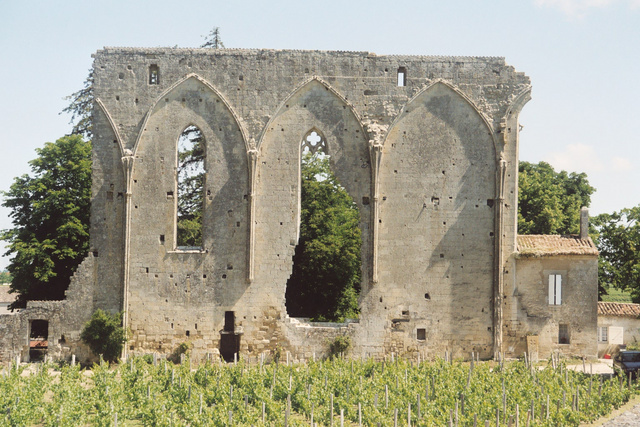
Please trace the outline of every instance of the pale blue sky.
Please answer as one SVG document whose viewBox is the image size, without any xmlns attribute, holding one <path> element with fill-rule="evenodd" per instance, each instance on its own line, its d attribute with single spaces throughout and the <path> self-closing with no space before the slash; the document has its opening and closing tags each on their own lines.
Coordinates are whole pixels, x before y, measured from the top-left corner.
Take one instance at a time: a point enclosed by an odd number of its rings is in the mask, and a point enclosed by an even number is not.
<svg viewBox="0 0 640 427">
<path fill-rule="evenodd" d="M 640 109 L 640 0 L 470 0 L 340 1 L 306 2 L 301 0 L 243 1 L 163 1 L 20 1 L 0 0 L 0 190 L 7 190 L 14 177 L 29 171 L 27 162 L 35 157 L 34 149 L 71 131 L 67 116 L 57 114 L 68 104 L 63 98 L 81 87 L 92 61 L 91 54 L 104 46 L 166 46 L 197 47 L 213 26 L 219 26 L 226 47 L 238 48 L 314 49 L 367 51 L 384 54 L 504 56 L 508 64 L 532 77 L 533 97 L 521 115 L 520 159 L 535 162 L 546 159 L 558 169 L 587 172 L 591 184 L 598 189 L 592 200 L 591 213 L 598 214 L 640 204 L 640 139 L 638 130 Z M 11 227 L 7 209 L 0 208 L 0 230 Z M 9 262 L 0 257 L 0 270 Z"/>
</svg>

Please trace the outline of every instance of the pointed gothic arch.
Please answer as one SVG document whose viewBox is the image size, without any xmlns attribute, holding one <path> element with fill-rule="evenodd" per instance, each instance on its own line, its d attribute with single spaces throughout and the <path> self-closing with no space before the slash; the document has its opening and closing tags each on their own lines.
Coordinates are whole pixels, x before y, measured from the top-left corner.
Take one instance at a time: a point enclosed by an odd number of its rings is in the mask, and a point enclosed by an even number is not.
<svg viewBox="0 0 640 427">
<path fill-rule="evenodd" d="M 388 129 L 393 129 L 397 122 L 402 119 L 403 115 L 411 111 L 411 106 L 420 98 L 430 91 L 434 90 L 440 85 L 441 85 L 457 95 L 469 105 L 482 120 L 486 127 L 494 142 L 494 148 L 496 152 L 499 152 L 498 143 L 492 124 L 487 117 L 478 107 L 469 96 L 466 95 L 461 89 L 444 79 L 438 78 L 426 85 L 410 98 L 400 112 L 394 119 Z M 384 141 L 386 141 L 390 132 L 385 135 Z"/>
<path fill-rule="evenodd" d="M 163 100 L 167 103 L 169 95 L 180 91 L 180 87 L 191 81 L 197 82 L 213 94 L 233 118 L 242 137 L 247 152 L 251 149 L 246 131 L 239 117 L 230 104 L 218 89 L 205 79 L 194 73 L 187 75 L 173 84 L 162 93 L 153 103 L 145 115 L 133 149 L 134 156 L 135 155 L 142 136 L 147 127 L 148 122 L 153 113 L 157 111 Z"/>
<path fill-rule="evenodd" d="M 261 261 L 277 267 L 277 277 L 268 277 L 270 281 L 282 287 L 283 294 L 292 270 L 292 259 L 298 240 L 298 224 L 300 216 L 299 196 L 300 192 L 300 159 L 303 138 L 315 131 L 323 137 L 325 151 L 329 156 L 332 171 L 358 207 L 360 216 L 358 225 L 362 234 L 362 249 L 360 255 L 362 266 L 362 284 L 370 281 L 371 257 L 369 253 L 371 247 L 370 223 L 371 219 L 371 165 L 369 149 L 369 139 L 364 129 L 360 118 L 347 100 L 326 82 L 314 77 L 304 82 L 292 91 L 282 102 L 263 130 L 258 142 L 259 158 L 256 175 L 256 224 L 268 224 L 275 221 L 278 226 L 275 235 L 269 235 L 268 247 L 264 227 L 256 227 L 254 253 L 261 253 Z M 256 265 L 256 280 L 262 280 L 259 273 L 262 266 Z M 268 216 L 272 211 L 280 212 L 278 219 Z M 273 247 L 280 248 L 274 252 Z"/>
</svg>

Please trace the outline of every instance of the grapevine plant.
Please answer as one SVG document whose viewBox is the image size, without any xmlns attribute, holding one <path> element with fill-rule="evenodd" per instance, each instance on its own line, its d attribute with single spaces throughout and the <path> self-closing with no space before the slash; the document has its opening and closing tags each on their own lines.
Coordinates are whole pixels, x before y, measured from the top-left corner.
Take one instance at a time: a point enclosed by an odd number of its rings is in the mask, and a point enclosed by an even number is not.
<svg viewBox="0 0 640 427">
<path fill-rule="evenodd" d="M 437 361 L 418 363 L 397 359 L 391 362 L 359 361 L 340 358 L 303 364 L 249 364 L 241 360 L 236 364 L 208 363 L 195 368 L 187 360 L 180 366 L 164 360 L 154 365 L 149 358 L 133 358 L 116 366 L 102 363 L 84 371 L 79 366 L 36 365 L 25 371 L 25 366 L 5 368 L 0 375 L 0 425 L 21 426 L 112 426 L 116 424 L 128 426 L 222 426 L 230 424 L 240 426 L 281 425 L 308 426 L 312 417 L 320 425 L 339 425 L 341 412 L 347 425 L 393 426 L 396 418 L 398 425 L 442 426 L 457 422 L 459 426 L 483 425 L 486 420 L 506 426 L 518 413 L 520 425 L 545 426 L 574 425 L 595 420 L 623 404 L 640 389 L 637 384 L 620 377 L 606 379 L 567 369 L 563 363 L 535 368 L 523 361 L 470 363 Z"/>
</svg>

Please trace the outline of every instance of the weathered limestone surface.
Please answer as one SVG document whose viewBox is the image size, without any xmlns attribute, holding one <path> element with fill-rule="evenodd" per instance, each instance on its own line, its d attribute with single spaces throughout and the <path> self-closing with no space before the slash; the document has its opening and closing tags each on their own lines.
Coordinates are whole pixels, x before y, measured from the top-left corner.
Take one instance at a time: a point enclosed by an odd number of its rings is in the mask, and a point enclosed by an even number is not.
<svg viewBox="0 0 640 427">
<path fill-rule="evenodd" d="M 510 315 L 505 320 L 505 352 L 520 354 L 526 352 L 526 336 L 538 336 L 538 351 L 543 358 L 553 352 L 568 354 L 594 356 L 597 352 L 597 340 L 595 326 L 597 322 L 597 257 L 577 256 L 563 256 L 526 258 L 517 259 L 517 279 L 513 286 L 507 286 L 507 290 L 513 298 L 508 301 Z M 548 274 L 557 273 L 563 275 L 562 296 L 563 300 L 561 305 L 550 305 L 548 298 Z M 559 324 L 565 324 L 569 327 L 570 343 L 564 344 L 559 342 Z"/>
<path fill-rule="evenodd" d="M 192 342 L 194 359 L 219 352 L 226 311 L 235 313 L 234 334 L 240 337 L 239 352 L 253 356 L 280 347 L 300 360 L 327 351 L 327 342 L 344 333 L 352 338 L 354 354 L 381 357 L 391 352 L 428 357 L 449 353 L 466 358 L 473 350 L 487 359 L 500 351 L 521 352 L 520 336 L 503 345 L 504 308 L 505 288 L 505 270 L 516 250 L 518 114 L 530 97 L 530 79 L 506 64 L 503 58 L 475 57 L 383 56 L 365 52 L 324 52 L 312 51 L 106 48 L 94 54 L 94 134 L 93 175 L 90 273 L 76 279 L 63 305 L 84 304 L 79 313 L 62 315 L 68 336 L 77 338 L 81 324 L 94 308 L 126 312 L 126 326 L 132 331 L 127 351 L 171 353 L 181 342 Z M 363 239 L 361 313 L 359 323 L 315 325 L 287 317 L 284 297 L 299 231 L 300 141 L 313 129 L 324 137 L 334 173 L 358 205 Z M 185 127 L 197 125 L 206 140 L 206 176 L 202 250 L 182 250 L 175 245 L 177 140 Z M 548 267 L 533 263 L 524 274 L 527 292 L 537 293 L 536 270 Z M 577 346 L 570 351 L 590 353 L 590 346 Z M 404 72 L 405 85 L 398 85 L 398 72 Z M 15 332 L 17 343 L 26 336 L 23 330 Z M 590 264 L 584 275 L 593 274 Z"/>
</svg>

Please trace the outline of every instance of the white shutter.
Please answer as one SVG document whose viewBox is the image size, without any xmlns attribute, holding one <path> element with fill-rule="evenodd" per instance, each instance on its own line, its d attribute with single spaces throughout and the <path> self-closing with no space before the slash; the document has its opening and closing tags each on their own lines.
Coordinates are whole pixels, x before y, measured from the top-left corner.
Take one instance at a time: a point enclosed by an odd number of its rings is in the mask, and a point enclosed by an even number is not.
<svg viewBox="0 0 640 427">
<path fill-rule="evenodd" d="M 548 278 L 549 282 L 549 305 L 561 305 L 562 301 L 561 294 L 562 296 L 562 275 L 558 274 L 549 274 Z"/>
<path fill-rule="evenodd" d="M 555 275 L 556 287 L 556 297 L 555 304 L 557 305 L 561 305 L 562 285 L 562 275 L 558 274 Z"/>
<path fill-rule="evenodd" d="M 623 327 L 618 327 L 610 326 L 609 329 L 609 344 L 616 345 L 622 345 L 624 344 L 623 335 Z"/>
</svg>

